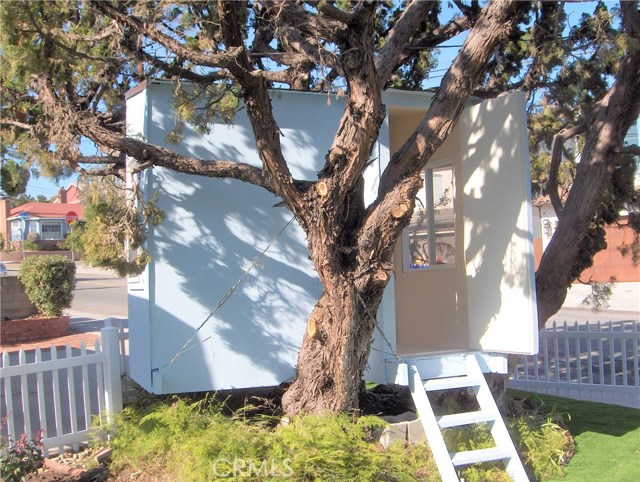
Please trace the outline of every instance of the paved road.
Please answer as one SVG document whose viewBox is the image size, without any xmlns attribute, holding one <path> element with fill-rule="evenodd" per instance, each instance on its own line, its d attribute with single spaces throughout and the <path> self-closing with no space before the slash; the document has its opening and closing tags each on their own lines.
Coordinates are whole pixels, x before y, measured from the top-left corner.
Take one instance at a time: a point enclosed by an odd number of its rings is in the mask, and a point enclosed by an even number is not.
<svg viewBox="0 0 640 482">
<path fill-rule="evenodd" d="M 581 307 L 583 300 L 591 293 L 591 287 L 584 285 L 573 285 L 569 291 L 562 309 L 550 319 L 546 326 L 550 328 L 554 319 L 560 324 L 565 321 L 572 326 L 576 321 L 580 326 L 586 322 L 633 321 L 640 322 L 640 282 L 619 283 L 614 286 L 612 295 L 609 301 L 609 308 L 597 313 L 588 308 Z"/>
<path fill-rule="evenodd" d="M 127 296 L 126 279 L 120 278 L 113 272 L 92 268 L 79 264 L 77 270 L 76 278 L 77 282 L 72 305 L 68 312 L 74 318 L 101 318 L 110 317 L 127 318 Z"/>
</svg>

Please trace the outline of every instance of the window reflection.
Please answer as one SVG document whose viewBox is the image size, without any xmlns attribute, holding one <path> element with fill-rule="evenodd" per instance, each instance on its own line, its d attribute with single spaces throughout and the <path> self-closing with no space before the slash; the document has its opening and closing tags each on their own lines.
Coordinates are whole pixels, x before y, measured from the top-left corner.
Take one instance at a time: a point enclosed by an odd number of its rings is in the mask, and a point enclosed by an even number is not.
<svg viewBox="0 0 640 482">
<path fill-rule="evenodd" d="M 410 224 L 407 229 L 409 265 L 409 269 L 421 269 L 436 265 L 449 265 L 455 263 L 455 253 L 454 174 L 452 166 L 445 166 L 440 168 L 427 170 L 423 176 L 423 186 L 417 194 L 416 205 Z"/>
</svg>

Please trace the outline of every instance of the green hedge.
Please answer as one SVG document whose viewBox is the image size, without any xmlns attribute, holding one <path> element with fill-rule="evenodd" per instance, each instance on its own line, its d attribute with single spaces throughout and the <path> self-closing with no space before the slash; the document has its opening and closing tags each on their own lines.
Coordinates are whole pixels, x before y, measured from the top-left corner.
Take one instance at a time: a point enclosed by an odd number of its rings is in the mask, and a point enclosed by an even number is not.
<svg viewBox="0 0 640 482">
<path fill-rule="evenodd" d="M 75 263 L 67 258 L 60 256 L 32 256 L 27 258 L 21 263 L 19 278 L 25 287 L 25 293 L 41 314 L 48 316 L 60 316 L 63 310 L 70 307 L 73 299 L 73 293 L 76 284 L 75 275 L 76 270 Z"/>
</svg>

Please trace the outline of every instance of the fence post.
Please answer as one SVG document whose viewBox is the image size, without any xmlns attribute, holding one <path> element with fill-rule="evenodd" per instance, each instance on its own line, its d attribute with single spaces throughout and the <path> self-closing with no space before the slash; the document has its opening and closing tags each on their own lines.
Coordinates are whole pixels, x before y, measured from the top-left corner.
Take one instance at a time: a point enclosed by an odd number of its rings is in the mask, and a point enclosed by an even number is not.
<svg viewBox="0 0 640 482">
<path fill-rule="evenodd" d="M 101 329 L 102 349 L 107 357 L 107 362 L 104 366 L 105 389 L 105 403 L 107 411 L 107 417 L 110 424 L 113 420 L 112 415 L 121 412 L 123 407 L 122 400 L 122 393 L 120 373 L 119 333 L 118 329 L 112 326 L 108 326 Z"/>
</svg>

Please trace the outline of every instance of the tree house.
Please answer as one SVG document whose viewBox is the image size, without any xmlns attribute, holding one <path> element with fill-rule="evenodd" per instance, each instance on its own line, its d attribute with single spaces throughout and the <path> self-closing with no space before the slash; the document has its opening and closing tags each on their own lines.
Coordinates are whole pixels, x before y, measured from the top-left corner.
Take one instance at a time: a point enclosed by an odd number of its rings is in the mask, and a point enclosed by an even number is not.
<svg viewBox="0 0 640 482">
<path fill-rule="evenodd" d="M 275 385 L 292 378 L 308 315 L 323 290 L 308 257 L 304 232 L 294 223 L 283 231 L 259 263 L 205 324 L 206 317 L 291 218 L 290 211 L 277 206 L 279 200 L 260 188 L 239 181 L 201 178 L 156 167 L 143 171 L 138 181 L 148 197 L 155 196 L 166 218 L 160 226 L 148 228 L 147 248 L 154 260 L 141 275 L 128 279 L 131 376 L 153 393 L 173 393 Z M 379 332 L 375 332 L 366 378 L 375 382 L 399 382 L 396 356 L 417 358 L 466 351 L 477 351 L 485 370 L 506 371 L 505 353 L 537 353 L 537 330 L 528 150 L 524 95 L 517 93 L 468 104 L 456 128 L 427 165 L 414 216 L 395 252 L 395 277 L 389 282 L 377 319 L 389 344 Z M 206 135 L 184 126 L 179 144 L 170 144 L 166 137 L 176 126 L 172 105 L 173 87 L 169 81 L 151 80 L 128 93 L 127 124 L 128 134 L 199 159 L 231 159 L 261 165 L 246 112 L 241 109 L 230 124 L 217 122 Z M 285 156 L 295 178 L 313 180 L 323 164 L 344 107 L 343 100 L 327 95 L 272 90 L 272 102 Z M 428 107 L 432 93 L 391 90 L 383 95 L 388 114 L 370 158 L 374 160 L 365 174 L 367 202 L 375 198 L 378 181 L 393 152 L 411 134 Z M 434 370 L 446 374 L 449 364 L 441 362 Z"/>
</svg>

